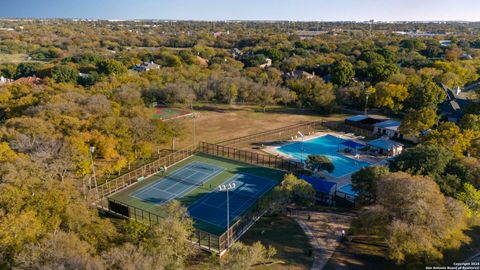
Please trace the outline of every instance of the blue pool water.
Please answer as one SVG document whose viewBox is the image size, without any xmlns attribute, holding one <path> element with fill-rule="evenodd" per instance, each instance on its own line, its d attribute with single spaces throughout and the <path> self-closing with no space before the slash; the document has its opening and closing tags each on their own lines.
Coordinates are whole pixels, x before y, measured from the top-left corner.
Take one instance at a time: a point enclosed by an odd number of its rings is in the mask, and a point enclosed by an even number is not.
<svg viewBox="0 0 480 270">
<path fill-rule="evenodd" d="M 350 184 L 346 185 L 345 185 L 339 188 L 339 192 L 340 191 L 347 194 L 348 195 L 355 197 L 358 195 L 357 192 L 353 191 L 352 189 L 352 185 Z"/>
<path fill-rule="evenodd" d="M 357 171 L 363 167 L 370 165 L 369 163 L 352 159 L 337 153 L 338 149 L 342 149 L 346 147 L 339 145 L 342 142 L 346 141 L 346 140 L 330 135 L 326 135 L 313 139 L 304 141 L 303 144 L 304 149 L 303 156 L 303 162 L 311 154 L 327 156 L 333 162 L 335 169 L 330 175 L 338 178 L 352 173 Z M 300 161 L 302 155 L 301 148 L 302 142 L 295 142 L 290 144 L 285 145 L 278 148 L 279 151 Z"/>
</svg>

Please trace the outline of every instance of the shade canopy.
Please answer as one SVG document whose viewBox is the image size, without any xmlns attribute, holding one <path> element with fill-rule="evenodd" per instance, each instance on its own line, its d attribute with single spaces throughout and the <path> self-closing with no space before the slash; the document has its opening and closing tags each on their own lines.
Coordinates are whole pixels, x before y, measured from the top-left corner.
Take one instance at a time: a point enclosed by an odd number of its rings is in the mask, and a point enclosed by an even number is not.
<svg viewBox="0 0 480 270">
<path fill-rule="evenodd" d="M 367 145 L 377 148 L 389 151 L 400 146 L 404 146 L 401 143 L 393 141 L 389 139 L 381 137 L 383 138 L 381 138 L 368 142 Z"/>
<path fill-rule="evenodd" d="M 318 178 L 309 176 L 301 175 L 300 178 L 311 184 L 314 189 L 318 192 L 329 194 L 332 193 L 336 184 L 336 183 L 331 182 L 319 179 Z"/>
</svg>

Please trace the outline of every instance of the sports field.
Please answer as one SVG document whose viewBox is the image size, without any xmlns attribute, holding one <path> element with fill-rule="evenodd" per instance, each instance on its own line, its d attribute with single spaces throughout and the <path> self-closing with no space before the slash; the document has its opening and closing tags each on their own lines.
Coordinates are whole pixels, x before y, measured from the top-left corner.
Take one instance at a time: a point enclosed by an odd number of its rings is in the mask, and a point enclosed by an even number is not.
<svg viewBox="0 0 480 270">
<path fill-rule="evenodd" d="M 164 216 L 163 205 L 172 200 L 179 200 L 187 209 L 195 223 L 195 227 L 199 229 L 215 235 L 221 235 L 227 230 L 227 193 L 219 190 L 218 186 L 231 184 L 232 188 L 229 192 L 229 201 L 230 223 L 232 224 L 242 216 L 247 213 L 257 200 L 267 193 L 282 180 L 284 172 L 208 155 L 204 154 L 197 154 L 168 168 L 165 173 L 159 173 L 109 197 L 114 200 L 160 216 Z M 129 215 L 138 215 L 136 212 Z"/>
</svg>

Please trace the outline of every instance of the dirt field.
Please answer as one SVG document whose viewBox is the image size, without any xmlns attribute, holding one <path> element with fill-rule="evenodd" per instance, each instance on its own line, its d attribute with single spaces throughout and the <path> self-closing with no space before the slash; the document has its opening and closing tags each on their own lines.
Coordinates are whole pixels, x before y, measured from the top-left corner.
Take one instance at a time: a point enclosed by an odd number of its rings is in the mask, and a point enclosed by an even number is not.
<svg viewBox="0 0 480 270">
<path fill-rule="evenodd" d="M 294 108 L 276 107 L 271 107 L 265 114 L 255 106 L 215 105 L 208 105 L 198 105 L 195 107 L 196 123 L 196 133 L 197 141 L 216 142 L 264 131 L 295 124 L 306 121 L 314 121 L 323 119 L 328 120 L 338 120 L 346 117 L 348 115 L 338 115 L 321 116 L 313 112 Z M 192 144 L 193 123 L 191 118 L 187 118 L 176 121 L 184 125 L 186 135 L 177 143 L 177 147 L 182 147 Z"/>
</svg>

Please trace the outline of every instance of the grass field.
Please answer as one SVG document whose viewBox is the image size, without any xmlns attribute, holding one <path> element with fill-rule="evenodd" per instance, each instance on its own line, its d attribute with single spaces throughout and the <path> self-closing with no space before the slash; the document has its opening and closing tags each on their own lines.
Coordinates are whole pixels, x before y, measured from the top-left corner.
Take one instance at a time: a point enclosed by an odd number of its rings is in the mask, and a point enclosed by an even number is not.
<svg viewBox="0 0 480 270">
<path fill-rule="evenodd" d="M 7 63 L 18 63 L 23 62 L 27 60 L 27 55 L 25 54 L 0 54 L 0 64 Z"/>
<path fill-rule="evenodd" d="M 267 246 L 273 246 L 277 251 L 276 259 L 284 263 L 275 264 L 267 266 L 259 266 L 254 269 L 271 270 L 296 269 L 310 269 L 313 262 L 313 257 L 308 256 L 308 250 L 312 248 L 308 239 L 301 228 L 292 218 L 284 216 L 277 216 L 275 217 L 262 217 L 240 240 L 245 243 L 250 244 L 258 241 Z"/>
<path fill-rule="evenodd" d="M 224 168 L 224 170 L 206 182 L 203 187 L 198 187 L 182 197 L 177 199 L 186 207 L 187 207 L 205 195 L 216 189 L 218 185 L 223 183 L 235 175 L 240 174 L 246 174 L 265 178 L 280 182 L 283 178 L 284 172 L 280 171 L 256 166 L 244 163 L 207 155 L 203 154 L 197 154 L 169 168 L 169 173 L 173 173 L 178 170 L 193 162 L 201 162 L 217 166 Z M 164 216 L 164 212 L 162 206 L 139 199 L 129 195 L 159 180 L 163 176 L 159 175 L 155 175 L 109 197 L 110 198 L 160 216 Z M 221 235 L 226 229 L 194 219 L 196 228 L 203 230 L 216 235 Z"/>
<path fill-rule="evenodd" d="M 243 136 L 286 126 L 300 123 L 304 121 L 333 120 L 342 119 L 349 115 L 337 114 L 326 116 L 320 116 L 311 111 L 293 108 L 277 106 L 268 108 L 267 112 L 262 112 L 257 106 L 242 105 L 204 104 L 199 104 L 195 106 L 196 122 L 196 129 L 197 141 L 216 142 Z M 192 144 L 193 140 L 192 136 L 193 130 L 192 119 L 188 118 L 174 120 L 185 125 L 185 135 L 180 142 L 176 143 L 178 147 L 183 147 Z"/>
</svg>

